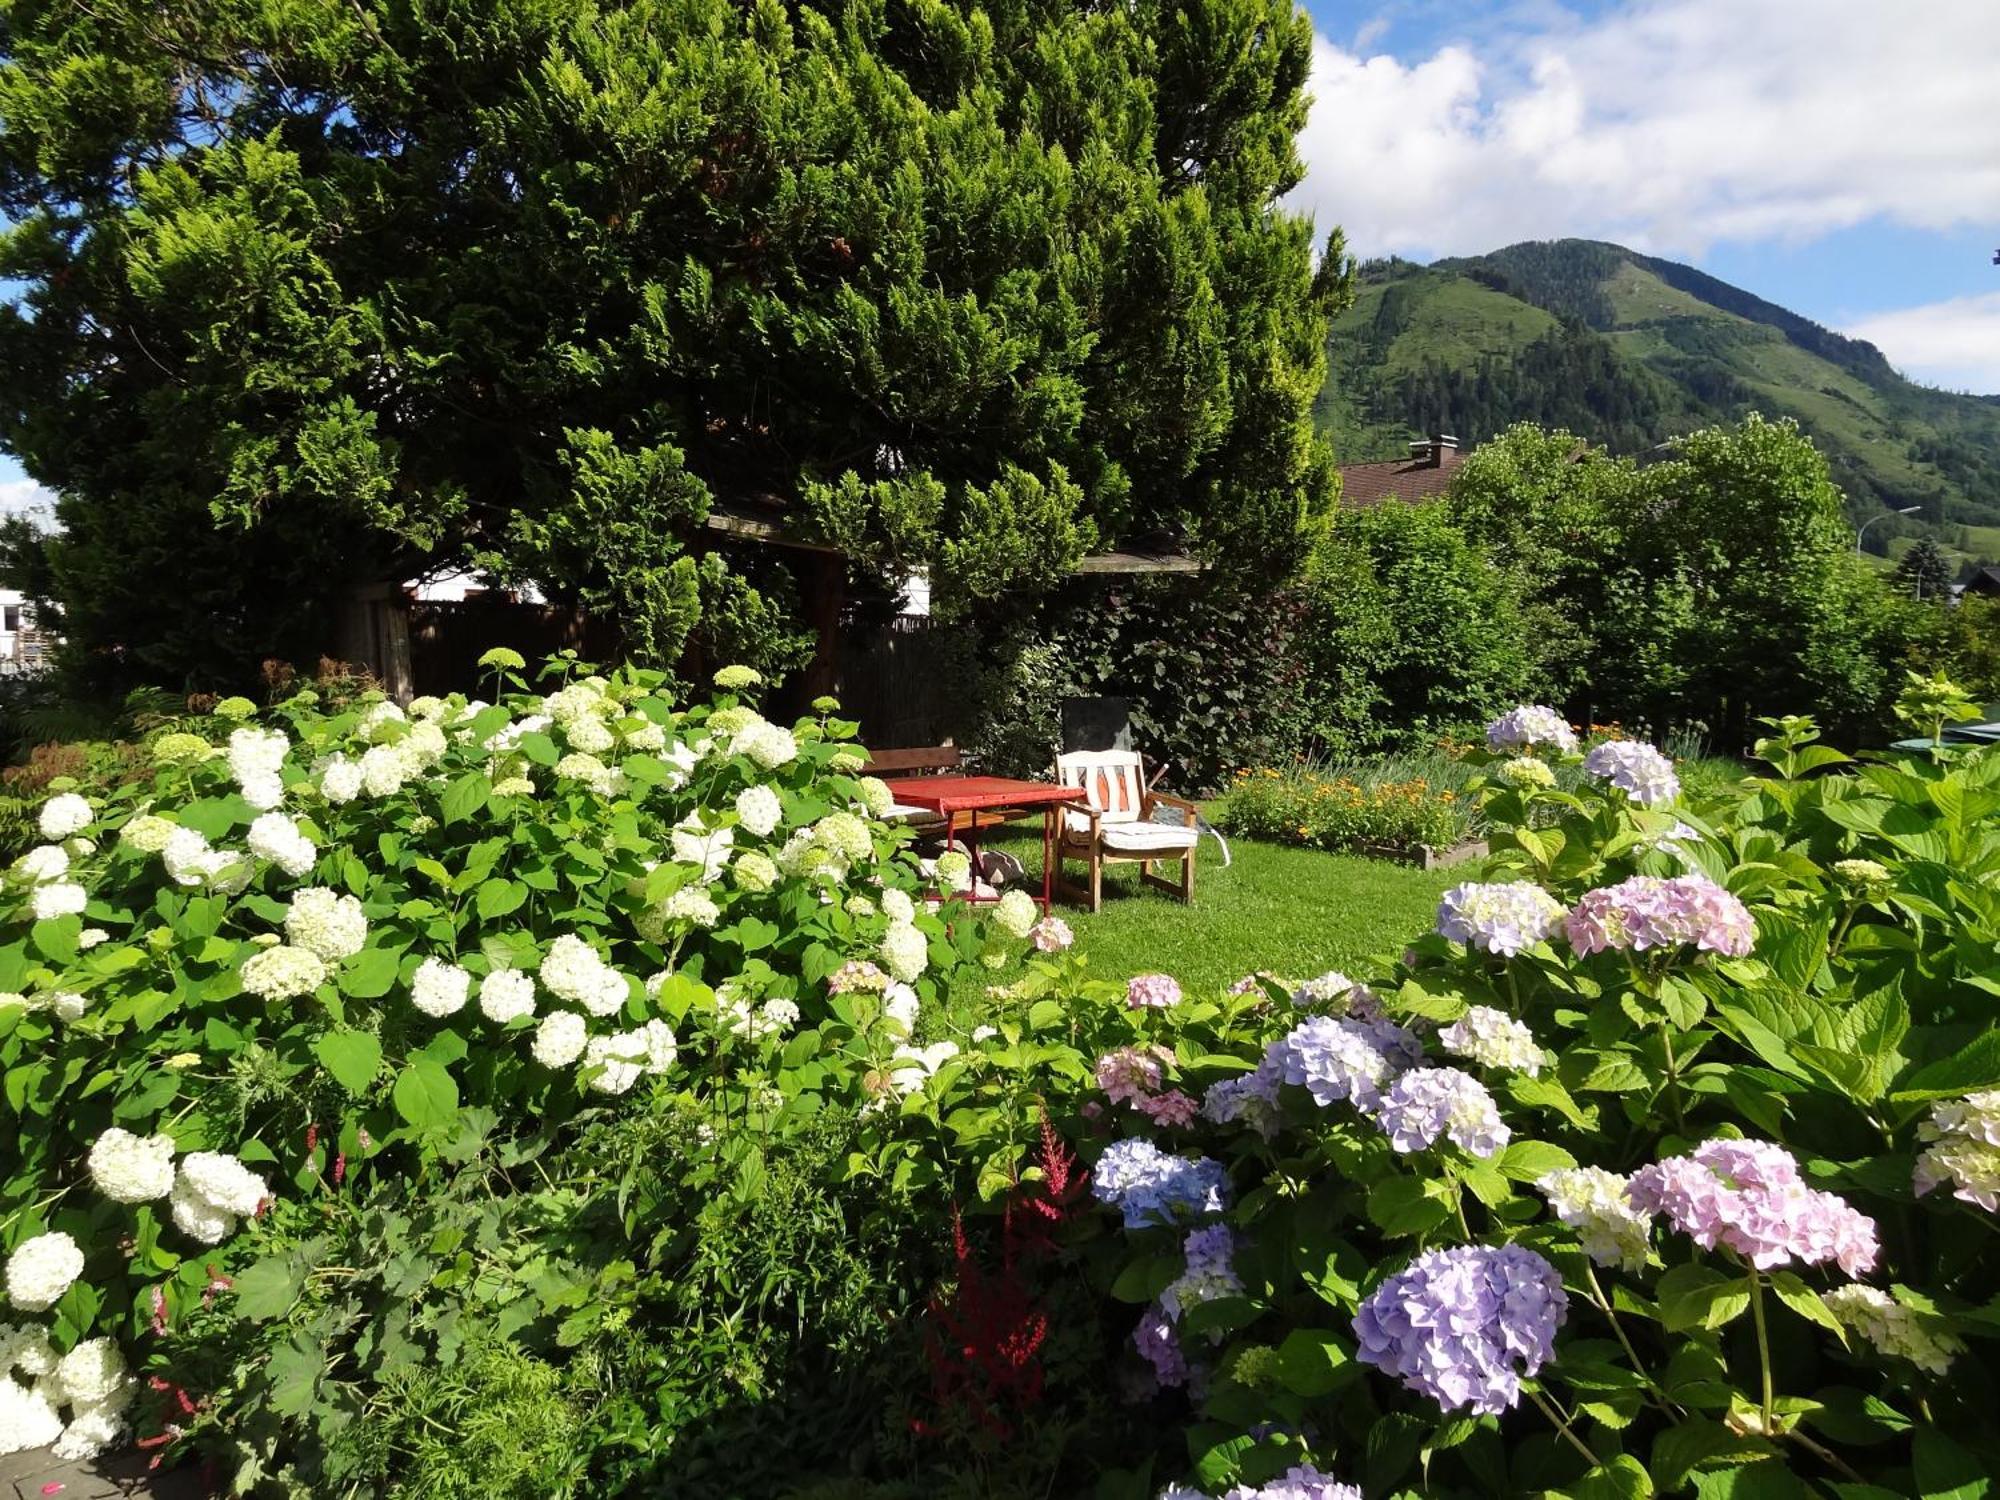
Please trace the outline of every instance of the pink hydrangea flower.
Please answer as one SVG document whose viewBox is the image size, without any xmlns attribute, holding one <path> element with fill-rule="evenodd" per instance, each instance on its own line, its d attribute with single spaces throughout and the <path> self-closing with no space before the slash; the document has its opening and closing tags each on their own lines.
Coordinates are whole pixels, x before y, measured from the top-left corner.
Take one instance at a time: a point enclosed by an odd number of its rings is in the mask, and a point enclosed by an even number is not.
<svg viewBox="0 0 2000 1500">
<path fill-rule="evenodd" d="M 1182 993 L 1177 981 L 1167 974 L 1144 974 L 1133 977 L 1128 983 L 1127 1006 L 1134 1009 L 1146 1008 L 1166 1009 L 1180 1002 Z"/>
<path fill-rule="evenodd" d="M 1588 891 L 1564 919 L 1564 931 L 1573 948 L 1582 954 L 1688 946 L 1729 957 L 1747 956 L 1755 942 L 1755 923 L 1743 902 L 1704 875 L 1692 874 L 1669 878 L 1635 876 L 1614 886 Z"/>
<path fill-rule="evenodd" d="M 1639 1212 L 1661 1214 L 1703 1248 L 1727 1248 L 1761 1271 L 1796 1263 L 1814 1265 L 1835 1262 L 1850 1276 L 1861 1276 L 1874 1267 L 1879 1251 L 1875 1224 L 1836 1195 L 1813 1189 L 1802 1180 L 1795 1159 L 1781 1147 L 1766 1142 L 1710 1140 L 1689 1154 L 1644 1167 L 1632 1177 L 1626 1196 Z"/>
<path fill-rule="evenodd" d="M 1044 954 L 1066 951 L 1074 942 L 1074 932 L 1062 918 L 1047 914 L 1035 923 L 1028 935 L 1033 946 Z"/>
<path fill-rule="evenodd" d="M 1095 1075 L 1099 1086 L 1112 1102 L 1139 1106 L 1160 1088 L 1163 1078 L 1163 1063 L 1171 1060 L 1171 1054 L 1159 1047 L 1138 1048 L 1129 1046 L 1116 1049 L 1101 1056 L 1095 1065 Z"/>
<path fill-rule="evenodd" d="M 1176 1088 L 1153 1097 L 1135 1101 L 1135 1107 L 1159 1126 L 1181 1126 L 1189 1124 L 1196 1118 L 1198 1107 L 1195 1100 Z"/>
</svg>

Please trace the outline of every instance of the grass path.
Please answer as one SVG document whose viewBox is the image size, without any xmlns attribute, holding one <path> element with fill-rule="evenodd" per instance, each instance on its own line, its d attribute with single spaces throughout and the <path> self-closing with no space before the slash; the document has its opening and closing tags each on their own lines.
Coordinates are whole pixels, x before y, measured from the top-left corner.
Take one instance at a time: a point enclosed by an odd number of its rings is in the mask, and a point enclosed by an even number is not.
<svg viewBox="0 0 2000 1500">
<path fill-rule="evenodd" d="M 1136 865 L 1114 865 L 1107 871 L 1104 909 L 1094 916 L 1059 901 L 1055 911 L 1073 926 L 1094 975 L 1111 979 L 1152 971 L 1171 973 L 1190 992 L 1229 983 L 1260 967 L 1293 978 L 1311 977 L 1332 968 L 1354 970 L 1372 955 L 1397 953 L 1406 941 L 1431 927 L 1439 894 L 1471 870 L 1425 872 L 1387 862 L 1233 839 L 1233 864 L 1224 869 L 1214 839 L 1204 838 L 1198 857 L 1193 905 L 1140 885 Z M 985 840 L 990 847 L 1009 849 L 1029 865 L 1029 880 L 1039 889 L 1039 837 L 1009 835 Z"/>
</svg>

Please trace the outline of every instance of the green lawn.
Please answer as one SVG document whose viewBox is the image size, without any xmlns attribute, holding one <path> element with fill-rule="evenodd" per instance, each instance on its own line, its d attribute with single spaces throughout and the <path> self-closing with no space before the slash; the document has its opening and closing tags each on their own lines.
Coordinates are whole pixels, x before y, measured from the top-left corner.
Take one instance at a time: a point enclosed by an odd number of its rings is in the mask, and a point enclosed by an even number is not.
<svg viewBox="0 0 2000 1500">
<path fill-rule="evenodd" d="M 1198 856 L 1193 905 L 1139 884 L 1136 865 L 1114 865 L 1108 869 L 1103 910 L 1094 916 L 1059 901 L 1055 912 L 1072 925 L 1094 975 L 1115 979 L 1152 970 L 1171 973 L 1190 992 L 1227 984 L 1260 967 L 1293 978 L 1309 978 L 1332 968 L 1356 969 L 1371 955 L 1397 953 L 1406 941 L 1430 928 L 1439 894 L 1457 880 L 1472 878 L 1476 866 L 1429 873 L 1387 862 L 1232 839 L 1233 864 L 1224 869 L 1215 840 L 1204 837 Z M 1009 849 L 1027 864 L 1030 885 L 1039 892 L 1039 836 L 1010 834 L 985 839 L 988 847 Z"/>
</svg>

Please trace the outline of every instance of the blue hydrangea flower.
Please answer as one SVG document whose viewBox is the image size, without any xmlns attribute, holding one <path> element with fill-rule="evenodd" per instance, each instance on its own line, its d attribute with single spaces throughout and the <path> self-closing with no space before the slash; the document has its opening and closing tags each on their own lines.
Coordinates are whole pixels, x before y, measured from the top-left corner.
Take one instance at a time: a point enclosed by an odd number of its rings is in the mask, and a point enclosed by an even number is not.
<svg viewBox="0 0 2000 1500">
<path fill-rule="evenodd" d="M 1461 1070 L 1449 1068 L 1417 1068 L 1399 1075 L 1375 1110 L 1375 1118 L 1398 1152 L 1412 1152 L 1427 1148 L 1443 1135 L 1474 1156 L 1491 1157 L 1505 1148 L 1512 1134 L 1500 1117 L 1493 1096 L 1478 1079 Z"/>
<path fill-rule="evenodd" d="M 1102 1203 L 1120 1209 L 1126 1229 L 1171 1224 L 1178 1219 L 1222 1212 L 1226 1205 L 1226 1173 L 1222 1163 L 1206 1158 L 1194 1160 L 1166 1153 L 1142 1137 L 1112 1142 L 1099 1159 L 1092 1177 L 1092 1194 Z"/>
</svg>

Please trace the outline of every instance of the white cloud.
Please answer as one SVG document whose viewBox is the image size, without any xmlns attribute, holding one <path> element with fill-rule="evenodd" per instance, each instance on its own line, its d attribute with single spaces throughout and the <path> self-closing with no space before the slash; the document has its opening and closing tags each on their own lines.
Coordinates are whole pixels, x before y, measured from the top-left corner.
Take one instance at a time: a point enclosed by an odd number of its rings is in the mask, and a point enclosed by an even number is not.
<svg viewBox="0 0 2000 1500">
<path fill-rule="evenodd" d="M 1323 225 L 1341 224 L 1359 254 L 1480 253 L 1520 239 L 1583 234 L 1670 254 L 1696 255 L 1718 239 L 1807 238 L 1877 217 L 1928 229 L 2000 219 L 2000 117 L 1991 82 L 2000 75 L 2000 20 L 1987 0 L 1649 0 L 1587 22 L 1550 10 L 1495 41 L 1449 44 L 1413 63 L 1315 39 L 1312 116 L 1299 144 L 1309 172 L 1293 198 Z"/>
<path fill-rule="evenodd" d="M 44 520 L 52 519 L 54 494 L 33 480 L 24 477 L 0 481 L 0 516 L 20 514 L 37 514 Z"/>
<path fill-rule="evenodd" d="M 1874 314 L 1841 330 L 1849 335 L 1875 343 L 1903 373 L 1932 384 L 1980 393 L 2000 393 L 2000 291 Z"/>
</svg>

